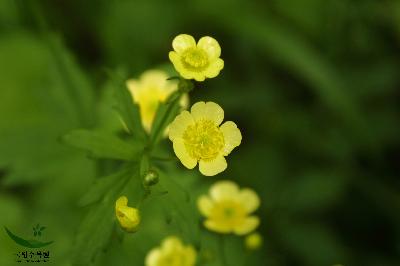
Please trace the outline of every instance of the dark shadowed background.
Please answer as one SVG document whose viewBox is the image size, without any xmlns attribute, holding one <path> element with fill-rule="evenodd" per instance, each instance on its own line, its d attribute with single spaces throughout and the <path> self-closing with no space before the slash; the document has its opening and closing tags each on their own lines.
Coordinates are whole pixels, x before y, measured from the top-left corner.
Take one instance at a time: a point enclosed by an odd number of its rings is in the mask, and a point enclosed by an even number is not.
<svg viewBox="0 0 400 266">
<path fill-rule="evenodd" d="M 400 2 L 393 0 L 374 1 L 370 0 L 277 0 L 263 1 L 229 0 L 161 1 L 95 0 L 75 1 L 65 0 L 31 1 L 0 0 L 0 223 L 26 235 L 30 234 L 32 226 L 39 222 L 47 226 L 46 237 L 57 241 L 51 248 L 53 265 L 68 265 L 75 232 L 86 210 L 75 204 L 96 176 L 102 175 L 109 170 L 108 161 L 94 161 L 81 152 L 60 144 L 59 137 L 75 128 L 112 128 L 117 121 L 107 112 L 111 109 L 108 78 L 104 69 L 123 69 L 132 77 L 137 77 L 145 70 L 166 65 L 173 37 L 181 33 L 191 34 L 197 39 L 206 35 L 215 37 L 221 45 L 225 67 L 219 76 L 199 84 L 190 96 L 192 103 L 199 100 L 214 101 L 224 107 L 226 119 L 235 121 L 243 133 L 243 143 L 228 158 L 228 170 L 214 178 L 195 177 L 206 186 L 219 179 L 233 179 L 240 185 L 254 188 L 262 198 L 260 231 L 264 238 L 264 247 L 254 254 L 248 265 L 334 265 L 390 266 L 400 265 L 400 88 Z M 146 251 L 159 243 L 164 235 L 157 233 L 158 224 L 152 220 L 147 225 L 152 234 L 133 236 L 123 244 L 112 244 L 100 265 L 141 265 Z M 0 237 L 0 265 L 12 265 L 16 246 L 2 231 Z M 186 175 L 191 173 L 177 165 Z"/>
</svg>

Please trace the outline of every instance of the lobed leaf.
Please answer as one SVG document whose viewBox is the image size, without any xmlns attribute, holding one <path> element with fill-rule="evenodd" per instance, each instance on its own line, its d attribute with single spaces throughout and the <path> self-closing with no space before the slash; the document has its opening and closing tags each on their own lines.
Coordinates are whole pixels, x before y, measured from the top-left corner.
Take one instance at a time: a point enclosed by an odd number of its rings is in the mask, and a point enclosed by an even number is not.
<svg viewBox="0 0 400 266">
<path fill-rule="evenodd" d="M 79 228 L 79 230 L 76 236 L 76 242 L 74 246 L 73 252 L 72 265 L 89 265 L 93 264 L 98 254 L 108 245 L 114 226 L 115 219 L 114 208 L 114 203 L 118 196 L 121 192 L 130 178 L 139 175 L 136 163 L 133 167 L 129 167 L 122 170 L 124 178 L 120 178 L 123 180 L 116 185 L 110 187 L 107 193 L 103 196 L 103 200 L 91 208 L 83 220 Z"/>
<path fill-rule="evenodd" d="M 113 187 L 118 185 L 126 181 L 126 179 L 130 177 L 131 172 L 127 168 L 117 172 L 113 174 L 103 177 L 98 178 L 90 187 L 88 191 L 83 195 L 78 204 L 81 206 L 84 206 L 95 203 L 102 199 L 107 192 Z"/>
<path fill-rule="evenodd" d="M 87 151 L 95 157 L 100 158 L 105 158 L 123 160 L 131 161 L 137 159 L 142 151 L 143 147 L 140 143 L 127 142 L 119 138 L 108 133 L 102 132 L 98 132 L 80 129 L 81 130 L 75 130 L 66 135 L 62 138 L 65 143 L 74 147 L 82 149 Z"/>
<path fill-rule="evenodd" d="M 123 78 L 116 74 L 109 73 L 112 79 L 114 86 L 115 96 L 117 103 L 116 108 L 127 128 L 131 134 L 140 139 L 145 139 L 146 134 L 142 125 L 141 120 L 139 106 L 134 103 L 133 96 L 128 90 L 126 86 Z"/>
</svg>

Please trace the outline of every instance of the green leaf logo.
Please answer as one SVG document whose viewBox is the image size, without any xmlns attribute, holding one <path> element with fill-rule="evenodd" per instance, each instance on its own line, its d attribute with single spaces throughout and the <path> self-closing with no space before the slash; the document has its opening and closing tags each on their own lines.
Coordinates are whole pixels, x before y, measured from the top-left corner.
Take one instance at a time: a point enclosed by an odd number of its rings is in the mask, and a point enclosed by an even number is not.
<svg viewBox="0 0 400 266">
<path fill-rule="evenodd" d="M 21 246 L 29 248 L 40 248 L 51 244 L 55 241 L 44 242 L 33 239 L 29 240 L 27 240 L 12 233 L 8 228 L 4 226 L 5 229 L 9 237 L 16 243 Z M 46 228 L 44 227 L 40 227 L 39 223 L 37 226 L 33 228 L 35 238 L 36 236 L 38 237 L 42 235 L 42 231 Z"/>
</svg>

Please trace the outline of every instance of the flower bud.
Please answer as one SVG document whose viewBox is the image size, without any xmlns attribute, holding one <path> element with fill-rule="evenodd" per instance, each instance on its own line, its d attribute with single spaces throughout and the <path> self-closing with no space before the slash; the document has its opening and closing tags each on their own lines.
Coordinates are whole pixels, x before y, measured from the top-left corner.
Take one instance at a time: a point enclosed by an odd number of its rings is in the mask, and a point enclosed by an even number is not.
<svg viewBox="0 0 400 266">
<path fill-rule="evenodd" d="M 178 87 L 178 88 L 181 92 L 186 93 L 190 92 L 194 87 L 194 85 L 192 81 L 180 78 L 182 79 L 179 80 Z"/>
<path fill-rule="evenodd" d="M 135 208 L 127 206 L 128 200 L 126 196 L 122 196 L 116 201 L 115 208 L 116 216 L 121 226 L 125 231 L 130 232 L 132 233 L 137 231 L 140 223 L 140 217 L 139 210 Z"/>
<path fill-rule="evenodd" d="M 247 249 L 252 250 L 256 250 L 260 248 L 262 244 L 263 240 L 261 235 L 258 233 L 253 233 L 249 235 L 245 238 L 245 245 Z"/>
<path fill-rule="evenodd" d="M 145 186 L 152 186 L 158 183 L 159 181 L 159 177 L 157 172 L 153 170 L 149 170 L 145 175 L 144 180 L 144 182 L 143 180 Z"/>
</svg>

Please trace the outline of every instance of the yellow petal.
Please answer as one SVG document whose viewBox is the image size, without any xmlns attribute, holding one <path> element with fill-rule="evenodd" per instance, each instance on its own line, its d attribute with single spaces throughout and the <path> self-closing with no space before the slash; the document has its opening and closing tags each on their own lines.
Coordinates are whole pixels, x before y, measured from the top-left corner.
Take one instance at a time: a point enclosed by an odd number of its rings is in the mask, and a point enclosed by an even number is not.
<svg viewBox="0 0 400 266">
<path fill-rule="evenodd" d="M 154 249 L 152 249 L 147 255 L 145 261 L 146 266 L 157 266 L 159 265 L 158 262 L 161 255 L 161 253 L 160 249 L 156 248 Z"/>
<path fill-rule="evenodd" d="M 118 198 L 116 202 L 115 207 L 117 210 L 119 207 L 126 206 L 127 206 L 128 200 L 126 196 L 122 196 Z"/>
<path fill-rule="evenodd" d="M 182 246 L 182 244 L 179 238 L 175 236 L 170 236 L 163 240 L 163 241 L 161 246 L 163 251 L 167 253 L 173 251 L 174 249 L 181 248 Z"/>
<path fill-rule="evenodd" d="M 128 232 L 136 232 L 140 223 L 140 216 L 139 211 L 135 208 L 130 207 L 126 206 L 119 206 L 117 210 L 117 218 L 122 228 L 124 229 Z"/>
<path fill-rule="evenodd" d="M 202 49 L 206 51 L 208 55 L 210 60 L 220 57 L 221 53 L 221 49 L 219 44 L 214 38 L 207 36 L 203 37 L 198 41 L 197 47 Z"/>
<path fill-rule="evenodd" d="M 158 70 L 148 70 L 143 73 L 140 77 L 140 81 L 142 82 L 142 86 L 146 88 L 150 87 L 157 88 L 161 89 L 165 87 L 168 81 L 167 80 L 168 77 L 166 73 L 162 71 Z"/>
<path fill-rule="evenodd" d="M 176 52 L 180 53 L 191 47 L 195 47 L 196 45 L 195 39 L 191 36 L 186 34 L 181 34 L 177 36 L 176 36 L 173 41 L 172 44 L 173 47 Z"/>
<path fill-rule="evenodd" d="M 245 218 L 242 223 L 238 225 L 234 228 L 234 232 L 239 235 L 244 235 L 249 233 L 257 228 L 260 222 L 258 217 L 254 216 L 250 216 L 250 217 Z"/>
<path fill-rule="evenodd" d="M 213 201 L 207 196 L 203 195 L 204 196 L 200 196 L 197 202 L 198 209 L 200 210 L 201 214 L 203 214 L 205 216 L 209 216 L 214 205 Z"/>
<path fill-rule="evenodd" d="M 222 59 L 218 58 L 209 65 L 205 72 L 205 76 L 208 78 L 213 78 L 217 76 L 223 68 L 224 66 L 224 62 Z"/>
<path fill-rule="evenodd" d="M 260 204 L 260 200 L 258 196 L 253 190 L 249 189 L 242 189 L 239 193 L 239 199 L 241 203 L 245 208 L 248 213 L 250 213 L 254 211 L 258 208 Z"/>
<path fill-rule="evenodd" d="M 223 149 L 223 155 L 225 156 L 229 154 L 234 148 L 240 145 L 242 138 L 241 132 L 240 131 L 237 127 L 235 123 L 231 121 L 228 121 L 223 124 L 220 128 L 222 132 L 224 137 L 225 145 Z"/>
<path fill-rule="evenodd" d="M 213 102 L 196 102 L 191 108 L 191 113 L 195 121 L 198 121 L 204 119 L 214 121 L 217 126 L 221 124 L 223 120 L 224 116 L 224 112 L 222 108 L 217 104 Z"/>
<path fill-rule="evenodd" d="M 199 169 L 202 174 L 206 176 L 213 176 L 224 171 L 227 167 L 227 163 L 225 159 L 221 154 L 214 159 L 210 161 L 206 161 L 202 160 L 199 161 Z"/>
<path fill-rule="evenodd" d="M 173 148 L 176 155 L 184 166 L 189 169 L 193 169 L 197 164 L 197 160 L 193 158 L 187 153 L 183 140 L 181 138 L 177 138 L 173 140 Z"/>
<path fill-rule="evenodd" d="M 187 72 L 188 77 L 189 76 L 192 76 L 195 80 L 200 82 L 205 80 L 206 77 L 204 73 L 202 72 L 194 72 L 189 75 Z"/>
<path fill-rule="evenodd" d="M 194 266 L 196 261 L 196 252 L 192 246 L 187 246 L 189 247 L 185 247 L 183 251 L 185 256 L 184 260 L 184 264 L 182 265 L 193 266 Z"/>
<path fill-rule="evenodd" d="M 170 53 L 169 51 L 169 58 L 170 60 L 173 64 L 176 70 L 183 78 L 187 79 L 191 79 L 193 78 L 192 73 L 187 71 L 185 67 L 183 66 L 180 55 L 176 52 L 175 51 L 171 51 Z"/>
<path fill-rule="evenodd" d="M 169 139 L 173 141 L 178 138 L 182 138 L 183 133 L 184 133 L 188 126 L 194 124 L 194 121 L 192 115 L 187 111 L 182 111 L 174 120 L 169 126 L 169 130 L 168 135 L 169 133 Z"/>
<path fill-rule="evenodd" d="M 227 199 L 236 199 L 239 192 L 239 188 L 238 188 L 237 184 L 231 181 L 226 180 L 224 181 L 219 181 L 214 184 L 210 189 L 210 193 L 211 197 L 214 201 L 219 201 Z"/>
<path fill-rule="evenodd" d="M 137 104 L 139 97 L 140 99 L 141 89 L 140 82 L 138 80 L 134 79 L 130 79 L 126 81 L 126 85 L 128 89 L 133 97 L 135 103 L 136 102 Z"/>
<path fill-rule="evenodd" d="M 230 233 L 232 230 L 233 229 L 223 223 L 218 223 L 217 221 L 208 219 L 204 221 L 204 226 L 211 231 L 212 231 L 220 233 Z"/>
</svg>

